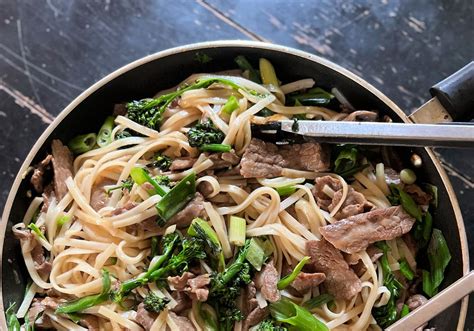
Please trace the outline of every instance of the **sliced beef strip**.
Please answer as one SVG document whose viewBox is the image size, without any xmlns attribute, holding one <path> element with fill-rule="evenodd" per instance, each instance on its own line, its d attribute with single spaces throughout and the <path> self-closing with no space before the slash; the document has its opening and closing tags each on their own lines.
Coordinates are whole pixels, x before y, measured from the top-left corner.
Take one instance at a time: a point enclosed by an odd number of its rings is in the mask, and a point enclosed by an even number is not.
<svg viewBox="0 0 474 331">
<path fill-rule="evenodd" d="M 158 314 L 156 313 L 151 312 L 145 309 L 145 306 L 143 302 L 138 305 L 137 309 L 137 313 L 135 318 L 136 322 L 142 326 L 146 331 L 150 330 L 155 320 L 158 316 Z"/>
<path fill-rule="evenodd" d="M 311 258 L 311 264 L 307 265 L 312 271 L 324 273 L 326 278 L 323 284 L 328 293 L 339 299 L 349 300 L 361 291 L 361 282 L 360 280 L 344 259 L 340 251 L 338 250 L 323 238 L 319 241 L 306 241 L 306 252 Z"/>
<path fill-rule="evenodd" d="M 349 254 L 351 255 L 346 255 L 345 258 L 348 263 L 357 275 L 359 276 L 363 275 L 366 271 L 366 268 L 364 264 L 360 259 L 360 257 L 356 254 Z M 366 251 L 369 256 L 371 260 L 371 261 L 375 263 L 383 254 L 383 251 L 373 245 L 369 245 L 366 250 Z"/>
<path fill-rule="evenodd" d="M 327 276 L 323 273 L 314 273 L 300 272 L 293 282 L 292 281 L 291 286 L 299 292 L 304 293 L 313 288 L 319 285 L 325 281 L 326 277 Z"/>
<path fill-rule="evenodd" d="M 41 276 L 48 276 L 52 270 L 52 266 L 51 262 L 47 261 L 45 256 L 44 253 L 44 248 L 38 243 L 33 249 L 31 252 L 32 258 L 33 259 L 35 268 Z"/>
<path fill-rule="evenodd" d="M 364 250 L 372 243 L 383 240 L 390 240 L 401 236 L 410 231 L 415 221 L 415 219 L 405 212 L 401 206 L 392 206 L 394 207 L 376 209 L 366 213 L 355 215 L 320 228 L 321 235 L 338 249 L 350 254 Z"/>
<path fill-rule="evenodd" d="M 423 191 L 418 185 L 414 184 L 410 184 L 404 186 L 403 190 L 412 197 L 415 202 L 419 205 L 428 205 L 433 197 L 431 195 Z"/>
<path fill-rule="evenodd" d="M 55 199 L 54 187 L 52 183 L 50 183 L 45 187 L 42 195 L 43 199 L 43 204 L 41 208 L 41 212 L 46 213 L 49 207 L 50 201 L 54 199 Z"/>
<path fill-rule="evenodd" d="M 121 104 L 116 104 L 114 105 L 113 114 L 115 116 L 126 116 L 127 112 L 126 104 L 120 103 Z"/>
<path fill-rule="evenodd" d="M 181 291 L 173 291 L 172 290 L 171 295 L 173 298 L 177 303 L 175 307 L 171 309 L 174 313 L 179 313 L 192 307 L 192 301 L 186 293 Z"/>
<path fill-rule="evenodd" d="M 427 298 L 420 294 L 416 294 L 411 296 L 407 299 L 406 303 L 410 310 L 411 311 L 415 310 L 416 309 L 426 303 L 428 300 Z"/>
<path fill-rule="evenodd" d="M 60 299 L 58 298 L 47 297 L 43 298 L 35 298 L 27 314 L 30 321 L 34 321 L 39 314 L 43 312 L 47 309 L 56 310 L 61 303 L 66 302 L 66 300 Z M 49 323 L 49 318 L 47 322 L 45 319 L 45 322 Z"/>
<path fill-rule="evenodd" d="M 240 157 L 238 156 L 233 152 L 225 152 L 223 153 L 214 153 L 209 155 L 208 157 L 213 163 L 213 165 L 209 168 L 212 169 L 228 169 L 240 163 Z"/>
<path fill-rule="evenodd" d="M 193 219 L 197 217 L 201 217 L 202 218 L 206 217 L 206 214 L 204 206 L 204 200 L 202 195 L 197 192 L 192 200 L 179 212 L 175 215 L 167 222 L 167 226 L 171 225 L 176 224 L 178 228 L 184 228 L 190 225 Z"/>
<path fill-rule="evenodd" d="M 30 181 L 34 188 L 38 193 L 43 193 L 44 178 L 43 178 L 46 171 L 52 159 L 52 155 L 48 154 L 45 159 L 44 159 L 37 165 L 36 165 L 31 178 Z"/>
<path fill-rule="evenodd" d="M 334 192 L 342 190 L 342 185 L 340 181 L 336 178 L 329 176 L 323 176 L 315 179 L 315 184 L 312 190 L 313 196 L 314 196 L 319 207 L 329 212 L 329 207 L 332 203 L 332 198 L 327 195 L 323 190 L 324 187 L 327 186 Z"/>
<path fill-rule="evenodd" d="M 319 206 L 323 209 L 330 212 L 338 205 L 343 195 L 342 185 L 339 180 L 330 176 L 325 176 L 316 178 L 315 185 L 312 190 L 312 192 Z M 369 211 L 373 208 L 373 205 L 367 201 L 363 194 L 356 191 L 351 187 L 349 187 L 347 196 L 339 210 L 333 217 L 338 220 Z M 334 195 L 331 199 L 323 190 L 325 186 L 327 186 L 334 191 Z"/>
<path fill-rule="evenodd" d="M 172 289 L 180 291 L 183 291 L 187 285 L 188 280 L 194 278 L 195 276 L 193 273 L 189 272 L 184 272 L 182 275 L 178 276 L 169 276 L 167 279 L 168 284 L 170 287 Z"/>
<path fill-rule="evenodd" d="M 107 193 L 105 189 L 106 186 L 114 185 L 116 182 L 110 179 L 104 179 L 98 183 L 94 184 L 91 191 L 90 205 L 95 211 L 99 211 L 101 209 L 106 206 L 109 199 L 109 195 Z"/>
<path fill-rule="evenodd" d="M 269 315 L 270 313 L 268 305 L 267 307 L 263 308 L 257 307 L 252 310 L 244 320 L 242 324 L 242 331 L 248 331 L 250 327 L 256 325 L 266 319 Z"/>
<path fill-rule="evenodd" d="M 317 171 L 323 171 L 328 169 L 330 164 L 330 154 L 328 149 L 322 145 L 314 142 L 309 142 L 301 144 L 284 145 L 278 146 L 272 143 L 253 138 L 245 151 L 240 164 L 241 168 L 239 173 L 246 178 L 269 178 L 281 176 L 283 168 L 289 168 L 298 170 Z"/>
<path fill-rule="evenodd" d="M 196 330 L 194 326 L 190 320 L 186 317 L 177 315 L 177 314 L 171 311 L 170 310 L 169 315 L 170 319 L 176 324 L 178 330 L 183 331 L 194 331 Z"/>
<path fill-rule="evenodd" d="M 79 322 L 79 324 L 85 327 L 90 331 L 100 331 L 98 316 L 83 314 L 81 319 Z"/>
<path fill-rule="evenodd" d="M 211 184 L 210 183 L 206 181 L 201 181 L 197 186 L 197 190 L 205 197 L 207 197 L 213 193 L 213 189 Z"/>
<path fill-rule="evenodd" d="M 71 152 L 67 146 L 63 145 L 60 140 L 54 139 L 51 144 L 52 152 L 52 159 L 54 174 L 54 189 L 56 198 L 60 200 L 67 194 L 68 190 L 65 182 L 67 178 L 73 176 L 73 156 Z"/>
<path fill-rule="evenodd" d="M 169 170 L 174 171 L 184 170 L 187 169 L 192 168 L 197 159 L 196 158 L 188 157 L 180 157 L 182 158 L 177 158 L 173 160 L 169 169 Z"/>
<path fill-rule="evenodd" d="M 210 284 L 211 280 L 211 279 L 209 274 L 203 274 L 188 280 L 187 283 L 188 286 L 184 289 L 189 293 L 192 299 L 197 299 L 197 300 L 202 302 L 207 301 L 208 296 L 209 294 L 209 290 L 206 286 Z"/>
<path fill-rule="evenodd" d="M 280 298 L 280 293 L 277 287 L 277 284 L 279 280 L 279 275 L 273 264 L 273 261 L 268 262 L 255 276 L 254 280 L 256 288 L 260 290 L 262 294 L 265 299 L 271 302 L 277 302 Z"/>
</svg>

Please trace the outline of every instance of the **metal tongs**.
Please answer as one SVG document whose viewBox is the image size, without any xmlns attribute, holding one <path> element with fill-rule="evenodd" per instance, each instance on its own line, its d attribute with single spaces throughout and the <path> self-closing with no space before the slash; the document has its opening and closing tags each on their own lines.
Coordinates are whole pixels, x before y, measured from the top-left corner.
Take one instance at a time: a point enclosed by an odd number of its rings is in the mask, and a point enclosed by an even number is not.
<svg viewBox="0 0 474 331">
<path fill-rule="evenodd" d="M 474 113 L 474 61 L 430 89 L 433 98 L 427 102 L 409 116 L 413 123 L 361 122 L 333 121 L 312 121 L 304 120 L 295 122 L 291 120 L 272 122 L 262 125 L 256 125 L 252 127 L 254 133 L 258 137 L 272 141 L 285 140 L 292 134 L 307 137 L 312 137 L 321 142 L 334 143 L 351 143 L 369 145 L 387 145 L 433 147 L 443 147 L 474 148 L 474 123 L 469 121 Z M 455 124 L 453 120 L 460 121 Z"/>
</svg>

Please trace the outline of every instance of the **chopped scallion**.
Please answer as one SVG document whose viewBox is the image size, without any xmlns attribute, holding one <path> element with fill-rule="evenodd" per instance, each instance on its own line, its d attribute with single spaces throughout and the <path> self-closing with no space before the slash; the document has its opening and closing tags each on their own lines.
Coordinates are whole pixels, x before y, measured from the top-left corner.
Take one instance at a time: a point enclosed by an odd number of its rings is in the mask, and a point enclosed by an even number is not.
<svg viewBox="0 0 474 331">
<path fill-rule="evenodd" d="M 237 98 L 233 95 L 231 95 L 227 101 L 221 109 L 222 112 L 228 115 L 229 115 L 233 112 L 239 108 L 239 103 Z"/>
<path fill-rule="evenodd" d="M 235 216 L 231 216 L 230 218 L 229 225 L 229 242 L 237 246 L 242 246 L 245 244 L 246 234 L 246 220 L 240 217 Z"/>
<path fill-rule="evenodd" d="M 290 274 L 287 275 L 278 281 L 277 286 L 279 290 L 281 290 L 285 288 L 291 284 L 296 278 L 301 271 L 305 264 L 310 260 L 310 256 L 306 256 L 298 262 L 298 263 Z"/>
<path fill-rule="evenodd" d="M 39 228 L 35 223 L 30 223 L 28 226 L 28 228 L 34 232 L 38 237 L 46 241 L 47 240 L 46 238 Z"/>
</svg>

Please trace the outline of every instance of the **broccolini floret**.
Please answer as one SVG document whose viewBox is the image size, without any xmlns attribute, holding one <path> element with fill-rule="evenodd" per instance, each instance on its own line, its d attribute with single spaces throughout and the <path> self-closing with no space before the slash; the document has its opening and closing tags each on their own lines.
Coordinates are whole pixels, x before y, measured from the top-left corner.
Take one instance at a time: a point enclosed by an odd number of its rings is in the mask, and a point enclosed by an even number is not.
<svg viewBox="0 0 474 331">
<path fill-rule="evenodd" d="M 200 147 L 204 145 L 213 144 L 219 144 L 225 139 L 225 134 L 213 125 L 212 121 L 208 120 L 197 124 L 188 131 L 188 138 L 190 146 L 195 147 Z"/>
<path fill-rule="evenodd" d="M 171 166 L 172 162 L 171 158 L 165 155 L 160 154 L 162 153 L 158 153 L 154 155 L 151 165 L 154 167 L 158 168 L 163 171 L 165 171 L 169 170 L 170 166 Z"/>
<path fill-rule="evenodd" d="M 137 100 L 127 103 L 126 107 L 127 109 L 127 117 L 133 121 L 144 126 L 154 129 L 157 129 L 161 121 L 161 112 L 156 99 L 146 98 L 148 99 Z"/>
<path fill-rule="evenodd" d="M 153 312 L 157 313 L 163 310 L 170 301 L 171 300 L 165 297 L 160 297 L 152 292 L 150 291 L 143 301 L 145 309 L 151 312 Z"/>
<path fill-rule="evenodd" d="M 289 330 L 285 327 L 280 326 L 276 325 L 274 321 L 270 319 L 266 319 L 259 324 L 258 327 L 257 331 L 286 331 Z"/>
</svg>

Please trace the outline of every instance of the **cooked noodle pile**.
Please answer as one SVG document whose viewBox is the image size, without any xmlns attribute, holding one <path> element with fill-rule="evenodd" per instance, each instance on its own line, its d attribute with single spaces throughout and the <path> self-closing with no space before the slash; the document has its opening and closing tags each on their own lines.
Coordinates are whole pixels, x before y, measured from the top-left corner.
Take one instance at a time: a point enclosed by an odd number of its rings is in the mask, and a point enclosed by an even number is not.
<svg viewBox="0 0 474 331">
<path fill-rule="evenodd" d="M 362 158 L 363 165 L 352 174 L 336 173 L 332 164 L 339 151 L 334 147 L 322 146 L 312 141 L 301 144 L 276 144 L 252 138 L 251 125 L 286 119 L 337 120 L 373 120 L 374 112 L 355 111 L 347 103 L 340 112 L 320 105 L 288 104 L 284 98 L 312 88 L 315 82 L 309 78 L 280 86 L 259 84 L 244 77 L 240 71 L 224 75 L 195 74 L 181 83 L 182 88 L 206 79 L 220 79 L 233 85 L 218 80 L 206 87 L 187 90 L 167 105 L 156 128 L 144 126 L 123 113 L 115 117 L 111 143 L 76 156 L 73 162 L 72 174 L 33 200 L 22 222 L 14 226 L 14 231 L 21 240 L 22 253 L 32 282 L 16 315 L 38 325 L 64 330 L 148 330 L 183 329 L 207 330 L 202 307 L 206 306 L 224 331 L 222 309 L 212 296 L 213 277 L 218 273 L 208 248 L 206 258 L 191 260 L 185 268 L 158 281 L 146 282 L 135 288 L 118 301 L 113 293 L 126 281 L 142 276 L 164 252 L 156 254 L 156 242 L 160 248 L 163 236 L 178 234 L 180 239 L 187 237 L 191 221 L 197 217 L 204 219 L 216 234 L 227 266 L 231 265 L 242 248 L 229 238 L 231 216 L 245 219 L 247 240 L 257 237 L 270 251 L 259 271 L 247 263 L 252 280 L 250 284 L 241 283 L 236 301 L 242 315 L 230 323 L 233 330 L 258 329 L 265 323 L 289 327 L 274 316 L 272 305 L 286 298 L 306 309 L 329 329 L 342 330 L 380 329 L 374 314 L 378 307 L 386 307 L 393 293 L 387 284 L 381 258 L 385 258 L 391 270 L 400 280 L 401 261 L 416 272 L 415 250 L 409 234 L 415 219 L 387 198 L 394 194 L 388 184 L 396 182 L 413 196 L 427 194 L 414 184 L 408 185 L 400 182 L 398 173 L 386 165 Z M 183 206 L 190 215 L 179 214 L 167 222 L 160 222 L 157 205 L 164 197 L 155 193 L 150 183 L 131 182 L 128 188 L 120 188 L 135 168 L 144 168 L 150 177 L 167 176 L 170 182 L 166 190 L 195 173 L 198 193 Z M 231 145 L 229 152 L 205 152 L 189 144 L 189 131 L 197 122 L 210 123 L 225 135 L 219 145 Z M 111 287 L 106 300 L 71 314 L 59 313 L 55 309 L 76 299 L 99 294 L 104 290 L 104 277 L 109 277 Z M 204 292 L 182 289 L 172 282 L 185 274 L 190 278 L 203 276 L 212 278 L 201 287 Z M 277 282 L 292 271 L 299 262 L 307 259 L 306 264 L 298 277 L 300 285 L 294 282 L 280 290 L 275 288 Z M 139 305 L 151 292 L 160 298 L 167 298 L 165 308 L 155 313 Z M 152 162 L 157 153 L 173 162 L 170 169 L 155 167 Z M 222 109 L 232 95 L 239 105 L 230 113 L 223 113 Z M 376 228 L 393 226 L 389 222 L 398 223 L 379 237 L 371 237 Z M 306 306 L 324 293 L 331 297 L 320 305 Z M 287 159 L 272 163 L 267 160 L 271 153 Z M 262 316 L 256 319 L 247 308 L 252 305 Z M 374 246 L 374 242 L 384 240 L 388 249 Z M 339 233 L 344 222 L 348 223 L 343 236 Z M 58 194 L 59 185 L 65 188 L 65 195 Z M 59 176 L 56 165 L 53 160 L 54 176 Z M 358 223 L 363 234 L 354 233 Z M 247 296 L 252 286 L 256 294 Z M 313 158 L 321 164 L 312 167 Z M 264 277 L 264 284 L 259 284 L 258 277 Z"/>
</svg>

